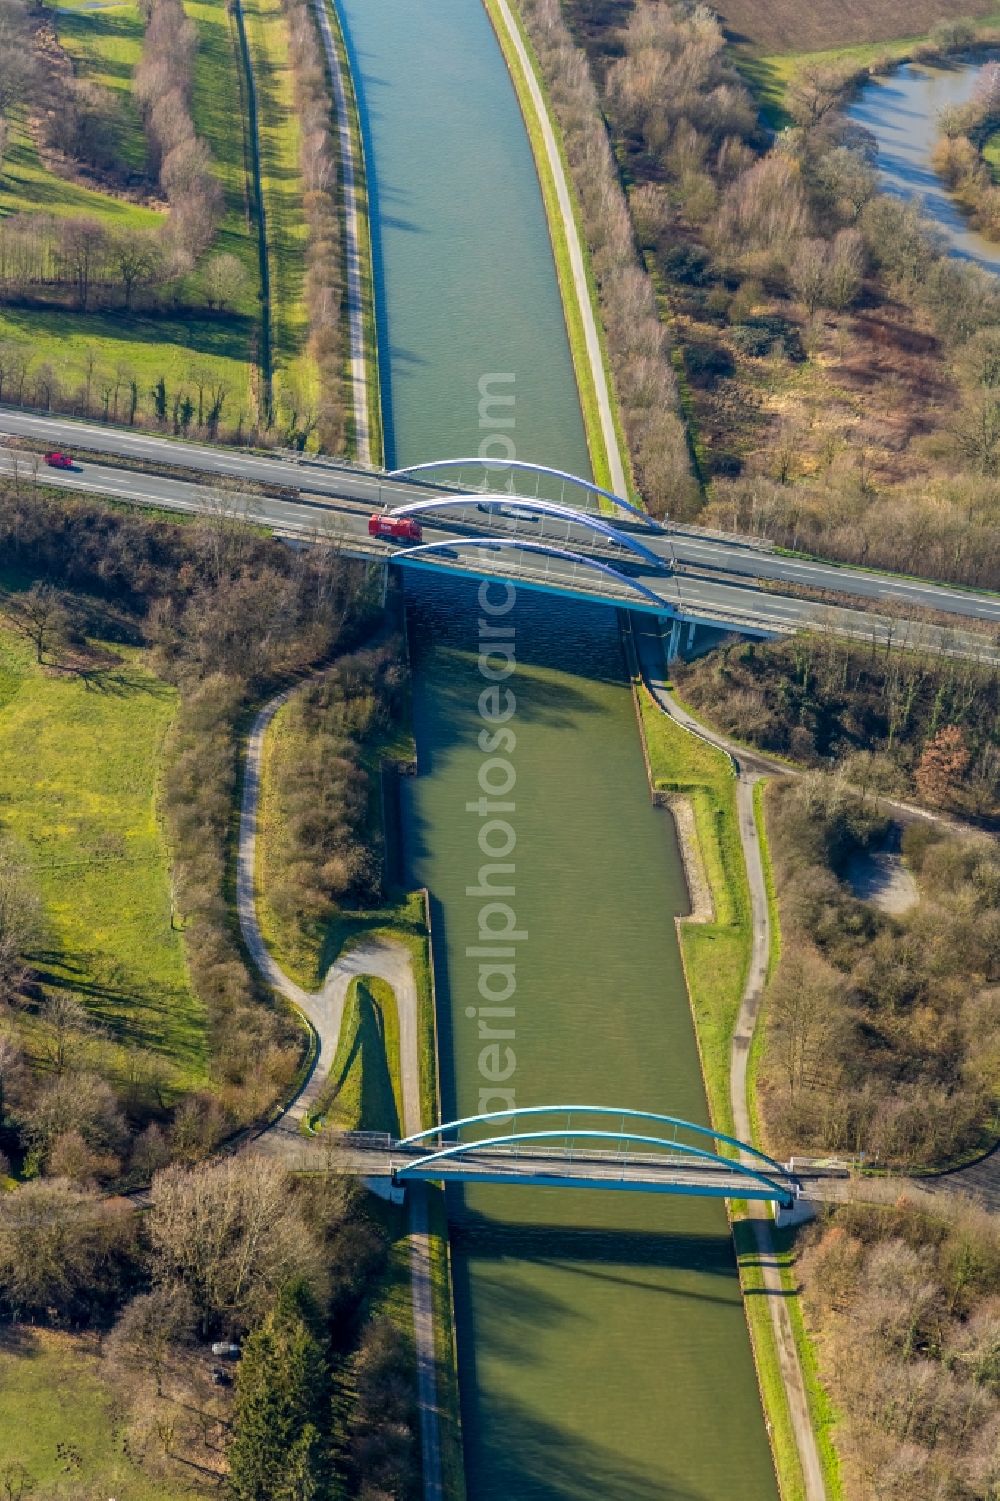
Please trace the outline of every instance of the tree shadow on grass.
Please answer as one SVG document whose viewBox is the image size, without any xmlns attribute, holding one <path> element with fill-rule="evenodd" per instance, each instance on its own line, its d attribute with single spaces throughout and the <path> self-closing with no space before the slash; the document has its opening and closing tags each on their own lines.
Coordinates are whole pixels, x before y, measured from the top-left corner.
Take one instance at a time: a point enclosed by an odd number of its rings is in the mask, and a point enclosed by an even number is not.
<svg viewBox="0 0 1000 1501">
<path fill-rule="evenodd" d="M 400 1124 L 386 1050 L 385 1021 L 381 1006 L 363 979 L 356 983 L 357 1019 L 350 1045 L 335 1076 L 331 1075 L 319 1114 L 337 1116 L 340 1097 L 350 1094 L 341 1107 L 352 1113 L 354 1086 L 357 1090 L 357 1121 L 348 1122 L 355 1129 L 388 1131 L 394 1136 L 400 1135 Z"/>
</svg>

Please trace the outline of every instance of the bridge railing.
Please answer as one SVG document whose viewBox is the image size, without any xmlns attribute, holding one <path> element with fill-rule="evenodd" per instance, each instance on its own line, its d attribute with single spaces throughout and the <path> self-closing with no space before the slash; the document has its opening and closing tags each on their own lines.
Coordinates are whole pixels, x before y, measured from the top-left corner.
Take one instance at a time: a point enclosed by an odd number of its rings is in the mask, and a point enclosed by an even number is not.
<svg viewBox="0 0 1000 1501">
<path fill-rule="evenodd" d="M 429 1128 L 401 1140 L 393 1150 L 395 1177 L 433 1175 L 433 1168 L 476 1159 L 530 1160 L 539 1165 L 539 1177 L 545 1177 L 541 1164 L 552 1161 L 607 1164 L 625 1172 L 643 1167 L 661 1177 L 669 1172 L 723 1174 L 744 1181 L 754 1197 L 766 1196 L 787 1204 L 793 1201 L 799 1189 L 788 1167 L 753 1146 L 709 1127 L 663 1113 L 615 1107 L 569 1105 L 517 1107 L 514 1111 L 485 1113 Z M 469 1129 L 499 1125 L 510 1126 L 506 1134 L 467 1138 L 462 1135 Z M 609 1117 L 617 1118 L 617 1128 L 609 1129 Z M 540 1129 L 523 1129 L 537 1122 Z M 405 1154 L 396 1165 L 395 1153 Z"/>
</svg>

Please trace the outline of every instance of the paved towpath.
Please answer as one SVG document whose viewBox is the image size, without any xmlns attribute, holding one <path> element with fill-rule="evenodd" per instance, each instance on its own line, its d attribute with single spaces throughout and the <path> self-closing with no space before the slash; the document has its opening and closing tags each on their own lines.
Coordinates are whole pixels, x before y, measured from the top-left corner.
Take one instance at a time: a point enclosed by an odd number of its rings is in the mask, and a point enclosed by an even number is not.
<svg viewBox="0 0 1000 1501">
<path fill-rule="evenodd" d="M 496 10 L 510 44 L 517 56 L 539 126 L 546 155 L 554 181 L 560 215 L 567 245 L 573 281 L 573 292 L 579 308 L 583 325 L 588 363 L 592 372 L 599 412 L 602 438 L 610 469 L 611 489 L 623 497 L 629 493 L 612 412 L 612 400 L 587 278 L 582 245 L 573 209 L 570 189 L 549 111 L 521 33 L 507 0 L 497 0 Z"/>
</svg>

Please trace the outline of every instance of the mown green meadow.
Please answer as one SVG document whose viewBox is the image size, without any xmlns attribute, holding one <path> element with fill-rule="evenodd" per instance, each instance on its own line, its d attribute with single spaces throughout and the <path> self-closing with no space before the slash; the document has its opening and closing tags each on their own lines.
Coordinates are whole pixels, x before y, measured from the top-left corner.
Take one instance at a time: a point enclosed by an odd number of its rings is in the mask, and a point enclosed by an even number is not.
<svg viewBox="0 0 1000 1501">
<path fill-rule="evenodd" d="M 203 1085 L 206 1078 L 206 1027 L 203 1007 L 191 991 L 178 919 L 172 914 L 169 858 L 156 807 L 159 765 L 175 708 L 175 692 L 151 673 L 139 651 L 116 645 L 113 658 L 103 670 L 82 672 L 36 664 L 30 646 L 8 629 L 0 629 L 0 834 L 13 845 L 42 901 L 42 939 L 38 951 L 28 956 L 46 992 L 64 988 L 78 997 L 102 1028 L 102 1071 L 127 1078 L 130 1055 L 138 1048 L 157 1059 L 162 1088 L 169 1094 Z M 24 1020 L 30 1049 L 31 1022 Z"/>
</svg>

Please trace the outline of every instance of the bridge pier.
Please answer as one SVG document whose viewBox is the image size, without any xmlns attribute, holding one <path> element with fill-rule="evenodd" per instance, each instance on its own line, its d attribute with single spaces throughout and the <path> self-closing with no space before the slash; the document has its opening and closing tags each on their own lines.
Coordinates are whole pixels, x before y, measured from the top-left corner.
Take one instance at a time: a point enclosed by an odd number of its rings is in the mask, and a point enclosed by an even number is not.
<svg viewBox="0 0 1000 1501">
<path fill-rule="evenodd" d="M 675 616 L 672 621 L 670 634 L 666 644 L 666 658 L 668 663 L 674 662 L 679 655 L 680 649 L 681 622 L 680 618 Z"/>
<path fill-rule="evenodd" d="M 787 1207 L 779 1202 L 776 1206 L 775 1215 L 775 1226 L 780 1229 L 795 1227 L 815 1219 L 819 1212 L 818 1202 L 801 1197 L 796 1199 L 792 1205 Z"/>
<path fill-rule="evenodd" d="M 362 1179 L 363 1186 L 378 1197 L 393 1204 L 400 1205 L 405 1202 L 405 1188 L 397 1183 L 390 1175 L 383 1176 L 370 1176 Z"/>
</svg>

